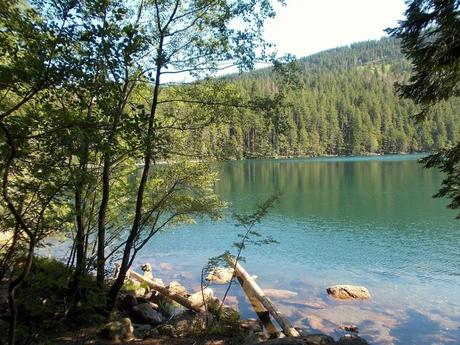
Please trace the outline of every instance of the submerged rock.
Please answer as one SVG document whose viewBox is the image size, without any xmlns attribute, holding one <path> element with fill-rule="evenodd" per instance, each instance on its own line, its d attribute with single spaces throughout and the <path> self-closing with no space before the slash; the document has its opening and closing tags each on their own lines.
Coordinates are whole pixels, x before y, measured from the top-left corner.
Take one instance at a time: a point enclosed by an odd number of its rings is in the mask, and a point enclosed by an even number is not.
<svg viewBox="0 0 460 345">
<path fill-rule="evenodd" d="M 288 299 L 296 297 L 299 294 L 297 293 L 289 290 L 283 289 L 264 289 L 265 295 L 271 298 L 278 299 Z"/>
<path fill-rule="evenodd" d="M 130 340 L 133 338 L 133 333 L 134 329 L 130 319 L 128 318 L 124 318 L 120 320 L 108 323 L 98 332 L 98 336 L 104 339 L 119 342 L 119 341 Z"/>
<path fill-rule="evenodd" d="M 369 299 L 371 296 L 367 288 L 366 287 L 350 285 L 338 285 L 327 288 L 327 293 L 332 296 L 339 299 Z"/>
</svg>

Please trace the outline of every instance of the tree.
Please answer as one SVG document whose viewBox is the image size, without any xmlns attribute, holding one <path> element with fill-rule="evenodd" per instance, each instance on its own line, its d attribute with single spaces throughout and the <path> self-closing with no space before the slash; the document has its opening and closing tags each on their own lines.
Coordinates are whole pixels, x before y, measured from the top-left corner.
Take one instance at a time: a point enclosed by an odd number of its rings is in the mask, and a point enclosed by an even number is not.
<svg viewBox="0 0 460 345">
<path fill-rule="evenodd" d="M 403 53 L 413 62 L 413 73 L 406 84 L 396 85 L 401 96 L 412 99 L 421 106 L 421 112 L 416 116 L 420 121 L 428 117 L 434 105 L 451 98 L 460 96 L 460 0 L 414 0 L 409 5 L 405 13 L 406 18 L 399 23 L 399 27 L 387 30 L 391 35 L 400 39 Z M 442 149 L 422 160 L 426 167 L 437 167 L 448 176 L 443 180 L 441 188 L 435 197 L 448 196 L 451 200 L 449 207 L 453 209 L 460 209 L 460 142 L 453 146 Z"/>
</svg>

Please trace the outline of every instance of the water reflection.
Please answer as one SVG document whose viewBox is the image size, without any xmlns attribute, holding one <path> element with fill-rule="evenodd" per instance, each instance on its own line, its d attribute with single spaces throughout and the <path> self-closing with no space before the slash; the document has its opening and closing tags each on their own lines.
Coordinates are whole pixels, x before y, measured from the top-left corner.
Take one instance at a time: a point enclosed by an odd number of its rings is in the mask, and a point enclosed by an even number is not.
<svg viewBox="0 0 460 345">
<path fill-rule="evenodd" d="M 248 248 L 245 252 L 248 272 L 259 275 L 259 284 L 265 288 L 288 289 L 299 293 L 295 301 L 276 301 L 296 324 L 310 331 L 326 332 L 337 337 L 344 334 L 339 328 L 343 324 L 355 323 L 360 329 L 360 335 L 375 344 L 449 344 L 460 343 L 460 298 L 458 294 L 460 258 L 460 223 L 454 219 L 456 213 L 445 208 L 447 201 L 430 198 L 439 187 L 442 177 L 436 170 L 425 170 L 414 160 L 419 157 L 397 156 L 369 159 L 270 160 L 222 163 L 220 179 L 215 190 L 238 211 L 247 211 L 251 207 L 279 190 L 284 193 L 281 201 L 264 222 L 259 230 L 279 240 L 280 245 Z M 151 261 L 165 280 L 178 279 L 190 289 L 197 289 L 201 270 L 208 258 L 217 255 L 230 248 L 238 238 L 231 218 L 222 222 L 212 223 L 205 221 L 161 234 L 141 254 L 137 262 Z M 374 297 L 368 302 L 340 302 L 329 299 L 325 291 L 327 286 L 341 283 L 359 284 L 368 287 Z M 230 293 L 235 297 L 244 316 L 255 317 L 237 285 Z M 173 270 L 161 269 L 161 261 L 174 266 Z"/>
</svg>

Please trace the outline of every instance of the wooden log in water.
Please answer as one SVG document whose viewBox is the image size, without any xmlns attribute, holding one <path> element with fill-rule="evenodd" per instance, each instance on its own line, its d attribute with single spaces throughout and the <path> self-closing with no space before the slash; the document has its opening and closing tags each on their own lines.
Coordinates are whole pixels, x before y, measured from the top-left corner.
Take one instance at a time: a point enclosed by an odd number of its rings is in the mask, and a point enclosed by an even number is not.
<svg viewBox="0 0 460 345">
<path fill-rule="evenodd" d="M 276 338 L 278 332 L 275 326 L 272 322 L 270 318 L 270 314 L 260 301 L 255 297 L 250 288 L 245 284 L 243 279 L 239 277 L 237 278 L 247 297 L 262 324 L 271 338 Z"/>
<path fill-rule="evenodd" d="M 296 330 L 265 294 L 263 291 L 247 272 L 233 257 L 229 257 L 228 261 L 231 267 L 235 269 L 235 275 L 241 279 L 242 283 L 243 289 L 248 289 L 252 294 L 263 306 L 273 317 L 278 323 L 281 327 L 286 336 L 291 337 L 295 337 L 300 336 L 299 332 Z"/>
<path fill-rule="evenodd" d="M 156 291 L 187 308 L 196 312 L 203 312 L 203 306 L 197 306 L 191 303 L 188 298 L 180 294 L 174 293 L 170 291 L 164 286 L 157 284 L 153 281 L 144 277 L 144 276 L 132 270 L 128 271 L 129 276 L 134 278 L 141 282 L 145 283 L 152 289 Z"/>
</svg>

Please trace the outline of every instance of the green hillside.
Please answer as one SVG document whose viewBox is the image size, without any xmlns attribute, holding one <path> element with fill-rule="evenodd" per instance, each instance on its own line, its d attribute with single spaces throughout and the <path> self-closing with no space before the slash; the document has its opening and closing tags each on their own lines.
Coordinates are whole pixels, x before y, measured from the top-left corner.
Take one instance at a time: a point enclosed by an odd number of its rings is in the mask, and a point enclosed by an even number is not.
<svg viewBox="0 0 460 345">
<path fill-rule="evenodd" d="M 216 158 L 233 159 L 282 156 L 358 155 L 364 154 L 426 151 L 453 143 L 460 139 L 460 122 L 458 118 L 460 104 L 458 100 L 438 105 L 431 119 L 419 125 L 411 118 L 418 110 L 411 101 L 401 100 L 394 94 L 393 82 L 409 77 L 410 63 L 402 57 L 397 40 L 384 38 L 378 41 L 368 41 L 330 50 L 299 59 L 301 74 L 299 87 L 287 93 L 287 105 L 279 114 L 268 114 L 246 110 L 241 110 L 236 118 L 227 124 L 219 124 L 192 134 L 194 143 L 200 142 L 202 151 L 211 152 Z M 276 88 L 275 78 L 268 68 L 236 77 L 235 81 L 242 93 L 251 96 L 259 96 L 273 93 Z"/>
</svg>

